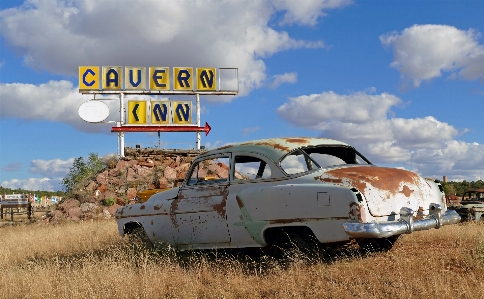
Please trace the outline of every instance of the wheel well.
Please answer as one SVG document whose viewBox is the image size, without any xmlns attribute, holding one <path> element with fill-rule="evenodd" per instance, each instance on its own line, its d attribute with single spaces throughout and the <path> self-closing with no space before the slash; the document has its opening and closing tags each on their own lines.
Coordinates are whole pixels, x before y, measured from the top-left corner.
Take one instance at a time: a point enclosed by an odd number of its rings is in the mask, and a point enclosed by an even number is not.
<svg viewBox="0 0 484 299">
<path fill-rule="evenodd" d="M 136 228 L 143 228 L 143 227 L 140 223 L 136 222 L 130 222 L 125 224 L 123 230 L 125 235 L 126 234 L 130 234 L 134 232 Z"/>
<path fill-rule="evenodd" d="M 270 246 L 275 244 L 282 233 L 293 233 L 297 234 L 303 238 L 305 239 L 310 238 L 315 238 L 314 234 L 310 228 L 305 226 L 283 226 L 281 227 L 274 227 L 266 229 L 263 234 L 266 244 Z"/>
</svg>

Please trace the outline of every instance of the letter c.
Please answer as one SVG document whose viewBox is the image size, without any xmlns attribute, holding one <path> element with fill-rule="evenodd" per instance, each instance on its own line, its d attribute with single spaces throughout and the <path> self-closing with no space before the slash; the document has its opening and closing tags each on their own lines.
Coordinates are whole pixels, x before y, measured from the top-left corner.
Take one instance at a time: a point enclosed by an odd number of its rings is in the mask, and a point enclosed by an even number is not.
<svg viewBox="0 0 484 299">
<path fill-rule="evenodd" d="M 92 86 L 95 82 L 95 80 L 93 80 L 88 83 L 86 80 L 87 75 L 90 74 L 93 76 L 95 75 L 94 71 L 90 70 L 92 69 L 88 69 L 84 72 L 83 77 L 83 84 L 85 84 L 87 86 Z"/>
</svg>

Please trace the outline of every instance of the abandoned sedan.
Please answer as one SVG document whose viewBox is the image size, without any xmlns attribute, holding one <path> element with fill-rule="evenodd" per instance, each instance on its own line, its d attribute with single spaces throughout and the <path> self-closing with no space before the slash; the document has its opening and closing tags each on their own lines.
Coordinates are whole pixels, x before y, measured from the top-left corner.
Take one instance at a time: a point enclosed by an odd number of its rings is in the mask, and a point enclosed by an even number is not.
<svg viewBox="0 0 484 299">
<path fill-rule="evenodd" d="M 462 197 L 460 203 L 453 205 L 450 208 L 455 210 L 461 217 L 463 221 L 484 221 L 484 189 L 474 189 L 472 190 L 467 190 Z"/>
<path fill-rule="evenodd" d="M 355 241 L 362 247 L 390 249 L 399 235 L 458 223 L 461 217 L 453 210 L 447 210 L 441 185 L 434 181 L 423 178 L 408 170 L 379 167 L 373 165 L 351 146 L 335 140 L 319 138 L 277 138 L 227 145 L 198 156 L 193 162 L 182 185 L 153 195 L 147 202 L 125 206 L 117 209 L 116 216 L 120 236 L 135 232 L 140 233 L 154 245 L 169 245 L 177 250 L 231 248 L 265 248 L 310 247 L 314 245 L 339 246 Z"/>
</svg>

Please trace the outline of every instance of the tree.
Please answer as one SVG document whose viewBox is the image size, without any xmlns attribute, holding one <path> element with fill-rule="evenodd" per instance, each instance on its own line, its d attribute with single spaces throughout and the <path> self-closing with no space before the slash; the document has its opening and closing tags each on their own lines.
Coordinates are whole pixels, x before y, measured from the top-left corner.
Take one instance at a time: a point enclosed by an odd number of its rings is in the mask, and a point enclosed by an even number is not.
<svg viewBox="0 0 484 299">
<path fill-rule="evenodd" d="M 62 184 L 66 192 L 70 192 L 75 191 L 78 185 L 88 179 L 95 175 L 101 171 L 105 168 L 105 164 L 101 158 L 99 157 L 97 153 L 89 153 L 88 157 L 88 161 L 86 163 L 83 157 L 76 158 L 66 177 L 62 180 Z"/>
</svg>

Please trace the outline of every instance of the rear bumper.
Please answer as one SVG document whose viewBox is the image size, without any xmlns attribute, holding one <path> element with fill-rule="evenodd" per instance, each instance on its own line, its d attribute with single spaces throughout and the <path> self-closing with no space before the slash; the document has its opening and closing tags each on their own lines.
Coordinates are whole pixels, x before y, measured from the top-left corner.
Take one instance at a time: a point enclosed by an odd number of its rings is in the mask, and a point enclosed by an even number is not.
<svg viewBox="0 0 484 299">
<path fill-rule="evenodd" d="M 444 225 L 456 224 L 460 222 L 461 218 L 457 212 L 453 210 L 448 210 L 444 213 L 442 213 L 442 209 L 440 205 L 436 204 L 430 204 L 429 211 L 429 215 L 420 219 L 414 219 L 413 214 L 413 210 L 409 208 L 401 208 L 400 213 L 400 219 L 396 221 L 375 222 L 367 223 L 347 222 L 343 224 L 345 232 L 350 236 L 354 238 L 385 238 L 396 235 L 405 234 L 409 234 L 415 231 L 428 230 L 434 228 L 439 228 Z"/>
</svg>

